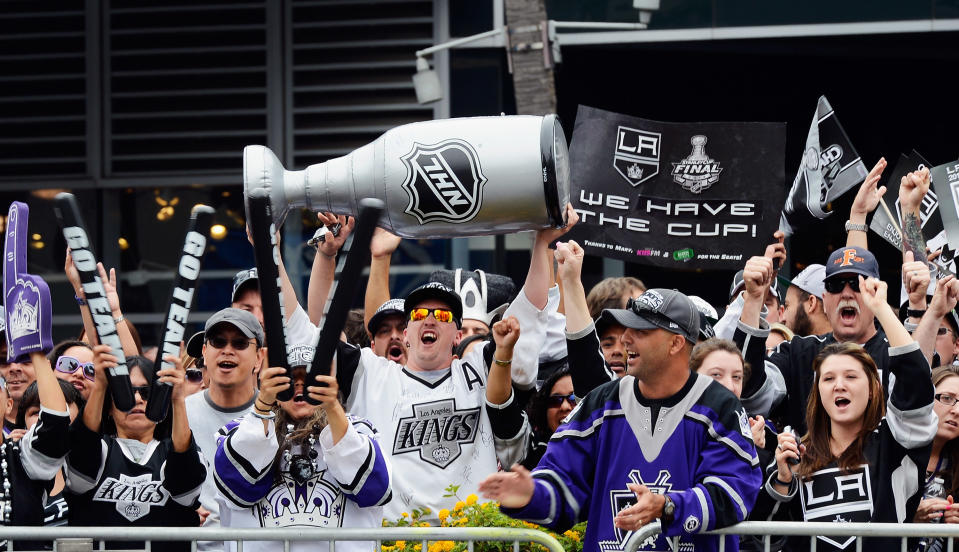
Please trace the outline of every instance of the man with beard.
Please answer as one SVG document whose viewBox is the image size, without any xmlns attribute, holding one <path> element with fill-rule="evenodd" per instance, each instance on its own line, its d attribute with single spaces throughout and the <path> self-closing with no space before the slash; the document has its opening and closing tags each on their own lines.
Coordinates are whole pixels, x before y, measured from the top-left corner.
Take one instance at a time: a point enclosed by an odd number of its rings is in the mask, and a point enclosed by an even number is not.
<svg viewBox="0 0 959 552">
<path fill-rule="evenodd" d="M 857 246 L 844 247 L 833 252 L 825 265 L 823 301 L 824 310 L 832 331 L 821 335 L 804 336 L 798 335 L 788 342 L 783 342 L 767 357 L 765 353 L 765 342 L 769 332 L 767 324 L 760 325 L 760 311 L 765 290 L 775 275 L 773 259 L 785 255 L 781 243 L 770 245 L 765 256 L 751 257 L 745 267 L 746 292 L 743 310 L 735 331 L 734 340 L 753 369 L 743 387 L 742 401 L 749 414 L 772 417 L 784 425 L 790 425 L 802 436 L 806 431 L 805 411 L 813 380 L 811 367 L 815 358 L 824 347 L 832 343 L 852 342 L 862 345 L 877 364 L 886 396 L 895 381 L 888 372 L 889 346 L 885 334 L 875 323 L 875 317 L 863 301 L 859 289 L 859 276 L 879 278 L 879 266 L 872 252 Z M 945 299 L 933 299 L 928 312 L 938 321 L 949 309 Z M 954 296 L 959 283 L 951 279 L 942 283 L 942 295 Z M 916 330 L 915 339 L 921 341 L 921 332 L 929 330 Z M 764 370 L 754 368 L 765 365 Z M 935 332 L 930 323 L 926 326 Z"/>
<path fill-rule="evenodd" d="M 407 322 L 404 312 L 404 299 L 390 299 L 380 306 L 369 320 L 367 328 L 371 337 L 371 348 L 376 355 L 390 360 L 401 365 L 405 365 L 407 360 L 407 351 L 404 334 L 407 326 Z"/>
<path fill-rule="evenodd" d="M 825 266 L 818 264 L 811 264 L 799 273 L 792 281 L 786 292 L 781 321 L 798 336 L 820 335 L 830 332 L 831 328 L 829 321 L 826 316 L 823 305 Z"/>
</svg>

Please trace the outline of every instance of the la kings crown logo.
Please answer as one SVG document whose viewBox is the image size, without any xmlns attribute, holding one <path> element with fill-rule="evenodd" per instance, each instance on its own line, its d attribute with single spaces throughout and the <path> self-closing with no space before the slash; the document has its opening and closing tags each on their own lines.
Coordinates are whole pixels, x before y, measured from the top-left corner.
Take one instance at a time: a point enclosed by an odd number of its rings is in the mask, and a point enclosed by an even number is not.
<svg viewBox="0 0 959 552">
<path fill-rule="evenodd" d="M 447 399 L 428 403 L 413 405 L 413 416 L 399 419 L 394 445 L 393 455 L 418 451 L 421 459 L 440 468 L 445 468 L 462 454 L 462 444 L 472 443 L 476 437 L 480 415 L 479 408 L 456 410 L 455 399 Z"/>
<path fill-rule="evenodd" d="M 644 485 L 652 492 L 658 494 L 664 494 L 672 491 L 672 485 L 669 481 L 671 474 L 666 470 L 660 470 L 654 481 L 644 482 L 639 470 L 633 468 L 628 475 L 629 483 Z M 622 510 L 636 504 L 636 494 L 627 487 L 623 489 L 611 490 L 609 494 L 612 520 Z M 613 531 L 616 540 L 599 542 L 599 548 L 601 552 L 620 552 L 625 550 L 627 541 L 634 531 L 624 531 L 614 526 Z M 641 550 L 657 551 L 656 545 L 661 535 L 653 535 L 637 547 Z M 698 528 L 698 522 L 695 527 L 688 527 L 687 530 L 691 532 Z M 669 550 L 668 546 L 661 550 Z"/>
<path fill-rule="evenodd" d="M 114 502 L 117 512 L 129 521 L 132 522 L 149 514 L 152 506 L 159 507 L 165 505 L 170 495 L 160 482 L 153 480 L 152 474 L 145 474 L 134 477 L 120 474 L 119 479 L 110 477 L 105 480 L 95 492 L 93 501 Z"/>
<path fill-rule="evenodd" d="M 623 126 L 619 126 L 617 130 L 613 164 L 616 171 L 634 187 L 638 186 L 657 175 L 659 170 L 661 134 Z"/>
<path fill-rule="evenodd" d="M 412 151 L 401 158 L 407 169 L 407 176 L 402 186 L 408 194 L 410 201 L 405 212 L 415 217 L 421 224 L 437 221 L 463 223 L 472 220 L 479 211 L 482 204 L 482 192 L 487 179 L 482 171 L 477 153 L 469 143 L 459 139 L 449 139 L 433 145 L 414 144 Z"/>
</svg>

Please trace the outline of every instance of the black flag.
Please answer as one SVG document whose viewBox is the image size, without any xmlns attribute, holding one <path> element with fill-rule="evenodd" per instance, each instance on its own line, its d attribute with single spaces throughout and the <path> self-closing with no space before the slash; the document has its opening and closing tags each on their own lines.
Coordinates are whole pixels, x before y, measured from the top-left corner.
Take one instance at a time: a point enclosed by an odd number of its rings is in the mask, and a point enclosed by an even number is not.
<svg viewBox="0 0 959 552">
<path fill-rule="evenodd" d="M 826 206 L 848 190 L 863 182 L 867 174 L 867 169 L 847 136 L 827 99 L 821 96 L 808 133 L 804 155 L 782 212 L 780 228 L 787 236 L 819 219 L 824 219 L 831 214 Z"/>
</svg>

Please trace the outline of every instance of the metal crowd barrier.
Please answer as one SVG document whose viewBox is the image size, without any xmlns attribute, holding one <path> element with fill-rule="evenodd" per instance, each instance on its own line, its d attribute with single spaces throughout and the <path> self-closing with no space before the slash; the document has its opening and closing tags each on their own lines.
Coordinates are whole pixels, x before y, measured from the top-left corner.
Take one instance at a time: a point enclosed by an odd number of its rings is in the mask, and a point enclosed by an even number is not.
<svg viewBox="0 0 959 552">
<path fill-rule="evenodd" d="M 784 522 L 752 521 L 737 524 L 726 528 L 710 531 L 704 534 L 719 535 L 750 535 L 763 536 L 764 550 L 769 551 L 771 536 L 801 536 L 805 537 L 826 536 L 856 536 L 856 552 L 862 552 L 863 544 L 862 537 L 892 537 L 901 539 L 901 551 L 906 552 L 908 548 L 907 539 L 932 538 L 947 538 L 946 545 L 947 552 L 953 552 L 953 539 L 959 538 L 959 525 L 953 524 L 907 523 L 842 523 L 820 522 Z M 625 552 L 635 552 L 647 538 L 661 533 L 661 523 L 657 521 L 646 525 L 634 533 L 626 542 Z M 815 552 L 818 539 L 813 538 L 810 542 L 810 550 Z M 721 539 L 719 550 L 724 552 L 726 539 Z M 678 550 L 674 542 L 672 550 Z"/>
<path fill-rule="evenodd" d="M 467 543 L 468 551 L 472 552 L 476 541 L 512 541 L 514 552 L 519 552 L 521 542 L 532 542 L 544 546 L 551 552 L 564 552 L 564 548 L 555 538 L 544 532 L 533 529 L 505 528 L 441 528 L 380 527 L 374 528 L 339 528 L 335 529 L 301 528 L 268 529 L 258 528 L 129 527 L 50 527 L 0 526 L 0 541 L 6 540 L 7 550 L 12 550 L 13 540 L 53 541 L 53 552 L 79 552 L 103 549 L 104 541 L 126 541 L 145 542 L 145 551 L 151 551 L 151 541 L 191 541 L 191 552 L 196 552 L 198 541 L 237 541 L 237 552 L 243 552 L 243 541 L 283 541 L 283 552 L 289 552 L 291 542 L 308 541 L 330 541 L 330 552 L 335 552 L 335 543 L 339 541 L 392 541 L 399 540 L 422 542 L 422 552 L 428 552 L 428 543 L 439 541 L 459 541 Z M 88 548 L 81 541 L 62 539 L 87 539 Z"/>
</svg>

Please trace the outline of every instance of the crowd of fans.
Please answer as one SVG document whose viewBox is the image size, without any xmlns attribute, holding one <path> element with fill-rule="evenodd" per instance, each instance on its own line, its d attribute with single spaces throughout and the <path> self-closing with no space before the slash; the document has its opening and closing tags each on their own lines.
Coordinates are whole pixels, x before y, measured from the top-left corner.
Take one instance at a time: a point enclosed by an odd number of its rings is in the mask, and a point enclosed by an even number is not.
<svg viewBox="0 0 959 552">
<path fill-rule="evenodd" d="M 959 486 L 959 321 L 955 314 L 959 282 L 915 254 L 925 250 L 921 235 L 909 235 L 902 267 L 903 298 L 894 308 L 876 262 L 858 225 L 849 225 L 847 244 L 787 280 L 776 273 L 786 254 L 781 236 L 745 264 L 731 284 L 728 305 L 715 306 L 672 289 L 648 289 L 636 278 L 608 278 L 587 292 L 581 279 L 583 248 L 562 236 L 579 218 L 568 208 L 569 227 L 536 232 L 527 276 L 519 290 L 509 277 L 468 270 L 439 271 L 403 299 L 390 296 L 390 258 L 402 241 L 381 229 L 374 235 L 365 307 L 349 317 L 329 375 L 307 378 L 339 250 L 352 230 L 352 218 L 319 213 L 322 226 L 304 309 L 280 264 L 290 370 L 266 363 L 264 319 L 256 269 L 243 269 L 235 277 L 231 305 L 213 314 L 167 369 L 155 370 L 155 347 L 144 354 L 134 329 L 123 317 L 114 271 L 99 270 L 123 347 L 136 402 L 129 412 L 114 407 L 105 374 L 119 362 L 109 346 L 96 344 L 96 333 L 69 250 L 64 267 L 85 322 L 81 337 L 8 362 L 5 335 L 0 332 L 0 407 L 3 411 L 3 522 L 8 525 L 295 527 L 374 527 L 416 509 L 442 510 L 448 485 L 494 499 L 512 516 L 561 530 L 588 519 L 584 543 L 589 550 L 622 550 L 631 533 L 657 519 L 663 528 L 639 549 L 666 549 L 666 537 L 680 537 L 680 549 L 711 550 L 758 546 L 752 540 L 702 534 L 746 520 L 923 523 L 959 523 L 953 499 Z M 904 218 L 915 216 L 930 179 L 926 169 L 905 176 L 899 192 Z M 880 162 L 862 185 L 849 219 L 857 223 L 878 205 Z M 154 380 L 173 385 L 170 414 L 158 424 L 144 414 Z M 847 550 L 853 538 L 818 536 L 816 549 Z M 920 550 L 941 550 L 947 543 L 927 538 L 909 545 Z M 809 549 L 808 539 L 780 539 L 774 547 Z M 236 543 L 205 541 L 199 549 L 233 549 Z M 38 529 L 36 542 L 15 542 L 17 548 L 49 546 Z M 900 549 L 899 540 L 872 539 L 879 549 Z M 189 542 L 153 543 L 160 549 L 187 550 Z M 339 543 L 338 547 L 368 551 L 371 543 Z M 278 543 L 260 542 L 247 545 L 277 551 Z M 326 544 L 292 543 L 294 549 Z"/>
</svg>

